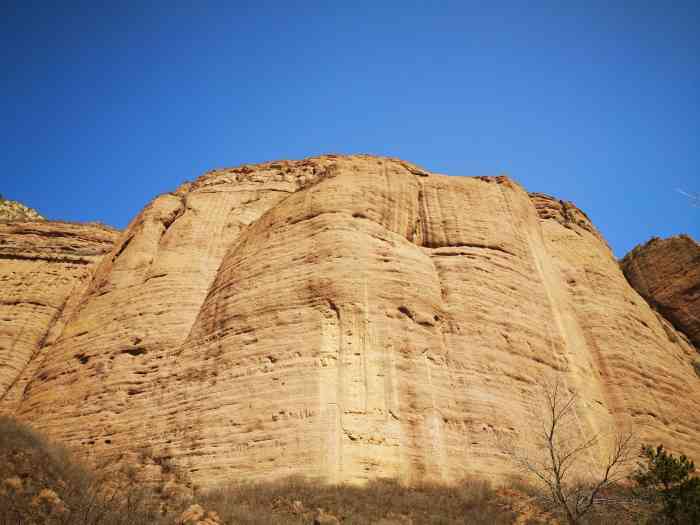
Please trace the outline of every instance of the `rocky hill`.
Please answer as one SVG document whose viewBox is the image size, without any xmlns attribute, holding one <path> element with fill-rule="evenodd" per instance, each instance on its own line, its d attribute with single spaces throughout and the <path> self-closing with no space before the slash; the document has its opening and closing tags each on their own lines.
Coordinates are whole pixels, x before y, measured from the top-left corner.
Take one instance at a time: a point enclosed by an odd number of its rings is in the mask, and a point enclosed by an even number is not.
<svg viewBox="0 0 700 525">
<path fill-rule="evenodd" d="M 700 402 L 700 381 L 692 366 L 698 354 L 692 344 L 631 287 L 604 240 L 586 215 L 574 205 L 543 194 L 530 194 L 508 177 L 450 177 L 434 174 L 399 159 L 330 155 L 298 161 L 282 161 L 213 171 L 151 202 L 123 232 L 77 225 L 7 225 L 0 247 L 3 312 L 0 316 L 0 410 L 14 415 L 90 457 L 105 459 L 148 448 L 155 462 L 168 461 L 197 484 L 208 486 L 236 479 L 273 479 L 295 473 L 333 481 L 358 481 L 381 477 L 455 481 L 467 474 L 495 478 L 514 472 L 499 446 L 499 438 L 523 435 L 539 420 L 538 383 L 555 376 L 580 393 L 576 419 L 581 435 L 632 427 L 643 442 L 661 443 L 700 459 L 700 420 L 690 417 Z M 605 442 L 595 453 L 605 456 Z"/>
<path fill-rule="evenodd" d="M 0 195 L 0 221 L 16 221 L 18 220 L 29 221 L 46 220 L 37 211 L 22 204 L 22 203 L 4 198 Z"/>
<path fill-rule="evenodd" d="M 696 347 L 700 349 L 700 244 L 685 234 L 666 239 L 653 238 L 645 244 L 637 247 L 624 257 L 621 264 L 625 275 L 639 293 L 691 340 Z"/>
</svg>

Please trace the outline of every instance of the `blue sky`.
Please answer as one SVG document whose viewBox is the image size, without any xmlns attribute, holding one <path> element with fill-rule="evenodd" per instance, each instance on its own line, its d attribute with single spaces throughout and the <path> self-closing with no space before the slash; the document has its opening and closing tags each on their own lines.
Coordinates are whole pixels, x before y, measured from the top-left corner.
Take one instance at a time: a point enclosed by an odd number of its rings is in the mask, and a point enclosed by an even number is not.
<svg viewBox="0 0 700 525">
<path fill-rule="evenodd" d="M 168 191 L 210 169 L 275 159 L 300 158 L 325 153 L 369 153 L 402 157 L 431 170 L 452 175 L 509 174 L 529 189 L 571 200 L 589 214 L 619 256 L 650 237 L 687 233 L 700 239 L 700 211 L 675 189 L 700 193 L 700 5 L 696 2 L 467 2 L 114 2 L 104 8 L 97 2 L 22 2 L 0 6 L 2 174 L 0 190 L 5 197 L 23 201 L 52 219 L 104 222 L 122 228 L 156 194 Z"/>
</svg>

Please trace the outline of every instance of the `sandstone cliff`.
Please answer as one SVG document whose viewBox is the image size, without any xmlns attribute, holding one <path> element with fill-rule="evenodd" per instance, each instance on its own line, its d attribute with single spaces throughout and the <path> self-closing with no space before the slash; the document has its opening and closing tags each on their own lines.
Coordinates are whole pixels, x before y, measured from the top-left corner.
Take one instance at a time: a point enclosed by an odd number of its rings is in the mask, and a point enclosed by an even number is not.
<svg viewBox="0 0 700 525">
<path fill-rule="evenodd" d="M 637 247 L 624 257 L 621 263 L 623 271 L 632 286 L 679 330 L 685 334 L 700 351 L 700 245 L 687 235 L 680 235 L 666 239 L 653 238 L 645 244 Z"/>
<path fill-rule="evenodd" d="M 118 232 L 99 225 L 38 221 L 28 222 L 0 222 L 0 404 L 4 411 L 13 411 L 25 387 L 45 357 L 52 340 L 58 336 L 81 295 L 81 290 L 91 279 L 95 263 L 112 248 Z"/>
<path fill-rule="evenodd" d="M 445 177 L 396 159 L 332 155 L 299 161 L 285 161 L 213 171 L 153 201 L 135 218 L 98 267 L 58 331 L 42 346 L 43 358 L 22 385 L 20 404 L 9 409 L 40 429 L 94 457 L 106 458 L 147 447 L 155 456 L 173 462 L 196 482 L 209 485 L 232 479 L 262 479 L 297 473 L 338 481 L 386 476 L 453 481 L 467 474 L 497 476 L 511 473 L 513 468 L 498 446 L 496 436 L 524 434 L 540 417 L 536 382 L 556 374 L 582 393 L 577 413 L 581 433 L 633 426 L 645 442 L 661 442 L 700 459 L 699 421 L 688 417 L 700 402 L 700 383 L 692 368 L 695 350 L 630 287 L 602 237 L 584 214 L 573 205 L 542 194 L 529 194 L 507 177 Z"/>
</svg>

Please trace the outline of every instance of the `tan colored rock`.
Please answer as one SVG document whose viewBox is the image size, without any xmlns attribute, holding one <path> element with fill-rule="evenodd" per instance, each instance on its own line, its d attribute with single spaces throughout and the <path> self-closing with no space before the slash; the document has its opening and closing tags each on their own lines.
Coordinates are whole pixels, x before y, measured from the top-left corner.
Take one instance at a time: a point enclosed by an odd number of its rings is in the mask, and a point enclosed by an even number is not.
<svg viewBox="0 0 700 525">
<path fill-rule="evenodd" d="M 60 332 L 69 314 L 77 304 L 81 288 L 90 282 L 95 264 L 111 249 L 118 232 L 100 225 L 38 221 L 34 222 L 0 222 L 0 412 L 10 412 L 16 406 L 27 382 L 34 374 L 52 341 Z"/>
<path fill-rule="evenodd" d="M 678 329 L 685 334 L 700 352 L 700 245 L 688 235 L 681 235 L 665 239 L 653 238 L 645 244 L 638 246 L 625 256 L 621 263 L 623 271 L 631 285 L 656 309 Z"/>
<path fill-rule="evenodd" d="M 570 375 L 577 378 L 574 385 L 585 391 L 598 384 L 598 392 L 590 395 L 589 406 L 584 413 L 588 418 L 596 412 L 608 412 L 617 428 L 632 428 L 641 443 L 664 443 L 678 451 L 685 451 L 693 457 L 699 457 L 698 437 L 700 425 L 690 416 L 700 397 L 700 384 L 691 367 L 696 355 L 692 346 L 674 330 L 668 321 L 648 307 L 646 303 L 628 284 L 607 245 L 600 241 L 600 235 L 585 224 L 574 225 L 558 216 L 544 219 L 541 223 L 546 246 L 552 264 L 560 276 L 560 288 L 565 302 L 559 317 L 564 324 L 567 344 L 578 372 Z M 534 199 L 539 213 L 544 208 Z"/>
<path fill-rule="evenodd" d="M 0 196 L 0 222 L 9 221 L 42 221 L 46 219 L 35 210 L 17 201 L 5 199 Z"/>
<path fill-rule="evenodd" d="M 178 525 L 221 525 L 221 520 L 217 513 L 213 511 L 206 512 L 199 504 L 193 504 L 183 512 L 177 522 Z"/>
<path fill-rule="evenodd" d="M 524 435 L 539 419 L 538 382 L 555 374 L 582 394 L 577 410 L 581 434 L 633 426 L 641 438 L 700 458 L 699 422 L 687 417 L 700 402 L 700 384 L 691 366 L 694 350 L 628 284 L 605 242 L 585 215 L 574 206 L 540 194 L 530 195 L 507 177 L 449 177 L 432 174 L 401 160 L 364 156 L 326 156 L 300 161 L 284 161 L 211 172 L 173 193 L 159 196 L 134 220 L 96 270 L 94 278 L 25 390 L 17 414 L 42 430 L 93 457 L 104 459 L 147 447 L 176 466 L 200 487 L 236 480 L 262 480 L 301 474 L 338 482 L 393 476 L 409 481 L 457 480 L 467 475 L 498 477 L 512 473 L 513 467 L 498 445 L 497 435 Z"/>
<path fill-rule="evenodd" d="M 340 520 L 333 515 L 324 511 L 323 509 L 319 508 L 316 512 L 313 523 L 315 525 L 340 525 Z"/>
</svg>

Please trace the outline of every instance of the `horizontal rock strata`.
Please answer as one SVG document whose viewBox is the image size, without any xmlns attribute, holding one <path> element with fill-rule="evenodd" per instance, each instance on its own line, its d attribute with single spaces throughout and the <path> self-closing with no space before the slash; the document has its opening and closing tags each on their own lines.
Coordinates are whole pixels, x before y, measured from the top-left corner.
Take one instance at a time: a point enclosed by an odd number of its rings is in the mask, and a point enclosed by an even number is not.
<svg viewBox="0 0 700 525">
<path fill-rule="evenodd" d="M 503 452 L 498 438 L 525 436 L 541 416 L 537 383 L 556 376 L 581 393 L 576 422 L 581 435 L 633 427 L 644 442 L 661 442 L 700 459 L 699 422 L 689 416 L 700 402 L 700 382 L 692 369 L 693 348 L 630 287 L 606 244 L 588 218 L 574 206 L 542 194 L 529 194 L 507 177 L 450 177 L 433 174 L 401 160 L 366 156 L 325 156 L 213 171 L 152 202 L 136 217 L 100 264 L 79 303 L 24 389 L 16 415 L 94 458 L 118 457 L 125 450 L 148 449 L 155 458 L 167 459 L 199 485 L 302 474 L 334 481 L 358 481 L 381 476 L 452 481 L 469 474 L 496 477 L 513 473 L 513 466 Z"/>
<path fill-rule="evenodd" d="M 118 235 L 116 231 L 99 225 L 36 221 L 24 222 L 0 222 L 0 407 L 7 411 L 16 406 L 25 386 L 45 357 L 52 340 L 59 335 L 70 313 L 78 304 L 80 292 L 91 280 L 95 264 L 106 253 L 110 251 Z"/>
</svg>

